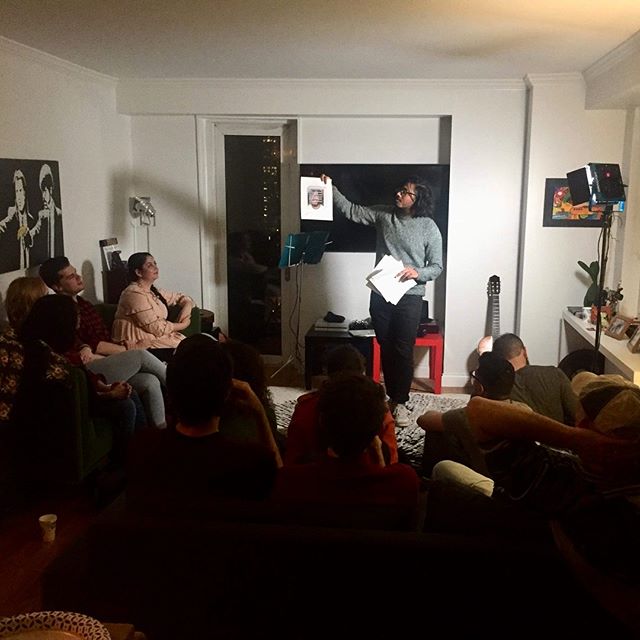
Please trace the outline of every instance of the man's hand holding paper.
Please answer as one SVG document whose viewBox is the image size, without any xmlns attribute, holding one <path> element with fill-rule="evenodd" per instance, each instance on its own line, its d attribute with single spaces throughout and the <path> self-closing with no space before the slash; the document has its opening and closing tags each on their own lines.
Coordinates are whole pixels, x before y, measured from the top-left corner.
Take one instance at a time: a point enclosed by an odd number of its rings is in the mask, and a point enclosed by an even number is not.
<svg viewBox="0 0 640 640">
<path fill-rule="evenodd" d="M 367 278 L 367 286 L 378 293 L 388 302 L 395 305 L 406 292 L 417 284 L 415 279 L 417 272 L 412 267 L 406 267 L 398 260 L 389 255 L 385 255 L 375 267 L 373 271 Z"/>
</svg>

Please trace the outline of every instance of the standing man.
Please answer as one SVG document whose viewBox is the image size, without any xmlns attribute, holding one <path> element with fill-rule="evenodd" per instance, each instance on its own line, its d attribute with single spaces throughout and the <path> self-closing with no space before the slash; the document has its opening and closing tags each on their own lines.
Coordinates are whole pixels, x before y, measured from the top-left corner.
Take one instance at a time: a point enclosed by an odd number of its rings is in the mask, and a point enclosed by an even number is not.
<svg viewBox="0 0 640 640">
<path fill-rule="evenodd" d="M 372 208 L 351 203 L 333 186 L 334 206 L 350 221 L 376 227 L 376 265 L 387 253 L 403 263 L 404 268 L 396 275 L 399 281 L 416 280 L 416 284 L 394 305 L 375 292 L 371 294 L 369 311 L 381 350 L 381 360 L 386 390 L 397 426 L 405 427 L 410 425 L 409 413 L 405 405 L 408 399 L 414 370 L 413 351 L 419 323 L 426 282 L 437 278 L 442 273 L 442 239 L 440 231 L 432 218 L 434 206 L 432 190 L 423 178 L 411 175 L 395 193 L 395 206 L 377 206 Z M 328 177 L 323 175 L 321 179 L 326 182 Z"/>
</svg>

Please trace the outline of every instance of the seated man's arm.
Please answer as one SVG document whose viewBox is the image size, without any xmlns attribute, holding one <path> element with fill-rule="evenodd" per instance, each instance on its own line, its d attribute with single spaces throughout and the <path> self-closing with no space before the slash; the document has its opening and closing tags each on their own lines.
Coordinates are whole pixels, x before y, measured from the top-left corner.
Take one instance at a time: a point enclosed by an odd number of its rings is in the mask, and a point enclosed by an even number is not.
<svg viewBox="0 0 640 640">
<path fill-rule="evenodd" d="M 444 431 L 442 416 L 442 412 L 434 411 L 428 411 L 417 419 L 417 424 L 426 431 Z"/>
<path fill-rule="evenodd" d="M 525 440 L 538 441 L 548 445 L 560 448 L 575 450 L 576 445 L 580 440 L 580 435 L 576 434 L 576 430 L 535 412 L 525 412 L 515 408 L 509 404 L 480 397 L 474 397 L 470 401 L 466 409 L 471 429 L 477 441 L 481 443 L 497 439 Z"/>
<path fill-rule="evenodd" d="M 96 354 L 106 356 L 115 354 L 123 352 L 127 350 L 126 346 L 117 344 L 112 342 L 100 341 L 97 345 L 95 351 Z"/>
<path fill-rule="evenodd" d="M 471 429 L 476 439 L 480 443 L 502 438 L 503 439 L 537 441 L 552 447 L 571 450 L 579 456 L 587 469 L 594 473 L 608 475 L 615 473 L 616 466 L 630 458 L 638 458 L 638 444 L 610 437 L 588 428 L 570 427 L 536 413 L 523 412 L 504 403 L 479 397 L 471 399 L 466 409 Z"/>
</svg>

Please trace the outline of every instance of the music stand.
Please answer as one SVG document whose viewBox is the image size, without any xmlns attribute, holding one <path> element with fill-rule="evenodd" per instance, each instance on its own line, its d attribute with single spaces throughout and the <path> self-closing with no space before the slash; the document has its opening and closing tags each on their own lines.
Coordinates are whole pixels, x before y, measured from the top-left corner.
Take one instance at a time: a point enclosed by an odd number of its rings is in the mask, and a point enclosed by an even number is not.
<svg viewBox="0 0 640 640">
<path fill-rule="evenodd" d="M 296 274 L 297 291 L 295 304 L 291 314 L 290 320 L 297 309 L 297 317 L 295 333 L 295 348 L 294 352 L 279 369 L 272 374 L 270 378 L 273 378 L 295 359 L 301 362 L 300 351 L 300 324 L 302 296 L 303 273 L 305 264 L 318 264 L 321 260 L 328 243 L 329 231 L 314 231 L 288 234 L 281 256 L 279 267 L 286 269 L 293 267 L 298 267 Z"/>
</svg>

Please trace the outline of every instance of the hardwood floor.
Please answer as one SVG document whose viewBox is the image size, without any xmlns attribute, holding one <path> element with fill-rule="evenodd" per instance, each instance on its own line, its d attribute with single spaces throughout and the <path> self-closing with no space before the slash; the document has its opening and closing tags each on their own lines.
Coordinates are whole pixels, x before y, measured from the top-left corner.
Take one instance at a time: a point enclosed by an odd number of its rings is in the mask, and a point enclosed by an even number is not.
<svg viewBox="0 0 640 640">
<path fill-rule="evenodd" d="M 59 555 L 87 530 L 92 520 L 99 512 L 87 489 L 81 488 L 72 492 L 14 507 L 3 515 L 0 524 L 0 616 L 7 616 L 42 610 L 42 603 L 40 581 L 42 574 L 49 563 Z M 58 517 L 55 542 L 47 543 L 42 541 L 38 520 L 39 516 L 48 513 L 55 513 Z"/>
</svg>

